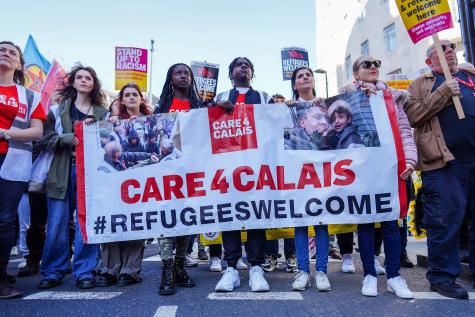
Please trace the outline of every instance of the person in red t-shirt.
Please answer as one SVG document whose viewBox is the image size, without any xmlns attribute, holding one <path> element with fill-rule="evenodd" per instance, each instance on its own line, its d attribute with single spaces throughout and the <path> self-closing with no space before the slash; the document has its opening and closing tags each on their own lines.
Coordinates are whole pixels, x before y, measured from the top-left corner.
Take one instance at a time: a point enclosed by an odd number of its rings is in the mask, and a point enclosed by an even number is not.
<svg viewBox="0 0 475 317">
<path fill-rule="evenodd" d="M 191 69 L 188 65 L 181 63 L 173 65 L 169 68 L 159 101 L 154 113 L 184 112 L 204 106 L 202 101 L 200 101 L 193 74 Z"/>
<path fill-rule="evenodd" d="M 179 63 L 173 65 L 169 68 L 159 101 L 154 113 L 184 112 L 205 106 L 200 100 L 191 68 L 187 64 Z M 186 252 L 190 240 L 190 236 L 159 238 L 162 262 L 162 278 L 159 290 L 159 295 L 171 295 L 176 293 L 175 285 L 187 287 L 194 287 L 195 283 L 188 275 L 185 269 Z M 174 258 L 173 252 L 174 246 L 176 250 Z"/>
<path fill-rule="evenodd" d="M 31 151 L 19 150 L 15 154 L 19 160 L 15 160 L 15 165 L 7 165 L 13 161 L 7 159 L 10 146 L 20 142 L 27 142 L 38 139 L 42 136 L 43 131 L 42 120 L 46 119 L 42 105 L 37 101 L 35 105 L 23 104 L 20 100 L 26 100 L 26 96 L 19 96 L 20 93 L 26 94 L 22 87 L 25 81 L 23 72 L 24 62 L 21 49 L 12 42 L 2 41 L 0 45 L 0 192 L 2 196 L 0 202 L 0 299 L 12 298 L 20 296 L 21 292 L 10 286 L 6 280 L 6 270 L 12 248 L 16 241 L 16 214 L 21 197 L 27 186 L 29 179 L 18 179 L 17 173 L 8 173 L 13 169 L 28 169 L 32 166 L 22 166 L 23 156 L 29 156 L 23 161 L 31 163 Z M 24 128 L 19 128 L 14 124 L 17 120 L 21 124 L 26 121 L 29 125 Z M 36 95 L 34 100 L 39 100 Z"/>
</svg>

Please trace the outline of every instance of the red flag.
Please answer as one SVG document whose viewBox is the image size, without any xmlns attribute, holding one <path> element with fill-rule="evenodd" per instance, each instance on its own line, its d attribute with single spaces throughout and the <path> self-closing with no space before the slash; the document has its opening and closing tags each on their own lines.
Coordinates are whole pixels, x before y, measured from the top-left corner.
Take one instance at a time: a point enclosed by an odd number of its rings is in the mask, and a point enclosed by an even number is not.
<svg viewBox="0 0 475 317">
<path fill-rule="evenodd" d="M 46 78 L 41 92 L 41 102 L 43 106 L 45 111 L 48 112 L 52 104 L 55 103 L 54 96 L 54 92 L 64 87 L 64 81 L 66 77 L 66 73 L 57 60 L 53 60 L 53 62 Z"/>
</svg>

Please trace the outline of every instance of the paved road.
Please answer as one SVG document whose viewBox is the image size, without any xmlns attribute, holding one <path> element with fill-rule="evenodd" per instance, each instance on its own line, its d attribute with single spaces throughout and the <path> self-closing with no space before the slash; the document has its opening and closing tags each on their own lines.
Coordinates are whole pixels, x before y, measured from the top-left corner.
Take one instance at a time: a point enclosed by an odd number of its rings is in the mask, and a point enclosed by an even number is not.
<svg viewBox="0 0 475 317">
<path fill-rule="evenodd" d="M 266 276 L 271 286 L 271 293 L 252 294 L 248 285 L 248 272 L 241 271 L 242 286 L 235 292 L 223 295 L 214 293 L 214 287 L 221 274 L 209 272 L 207 264 L 201 263 L 198 267 L 189 269 L 190 274 L 196 281 L 197 287 L 193 289 L 180 289 L 175 296 L 165 297 L 158 296 L 157 292 L 160 279 L 160 263 L 155 256 L 158 250 L 157 245 L 151 245 L 146 249 L 142 275 L 144 280 L 141 284 L 125 287 L 98 288 L 86 291 L 77 290 L 71 275 L 67 276 L 62 285 L 49 292 L 41 291 L 35 288 L 42 276 L 18 279 L 16 286 L 24 292 L 24 298 L 0 302 L 0 317 L 18 316 L 39 317 L 56 316 L 126 316 L 130 317 L 149 316 L 163 317 L 184 316 L 216 317 L 233 316 L 377 316 L 475 316 L 475 290 L 468 281 L 460 281 L 470 290 L 472 300 L 464 301 L 445 299 L 438 299 L 435 293 L 429 293 L 424 268 L 402 269 L 402 274 L 418 298 L 411 301 L 399 299 L 385 290 L 386 282 L 384 277 L 378 277 L 379 296 L 375 298 L 364 297 L 360 293 L 362 276 L 361 263 L 356 255 L 357 273 L 352 275 L 339 272 L 340 263 L 331 261 L 329 265 L 329 275 L 333 291 L 319 294 L 313 287 L 304 292 L 291 292 L 290 287 L 293 275 L 282 271 L 267 273 Z M 9 266 L 9 273 L 15 273 L 19 258 L 14 256 Z"/>
</svg>

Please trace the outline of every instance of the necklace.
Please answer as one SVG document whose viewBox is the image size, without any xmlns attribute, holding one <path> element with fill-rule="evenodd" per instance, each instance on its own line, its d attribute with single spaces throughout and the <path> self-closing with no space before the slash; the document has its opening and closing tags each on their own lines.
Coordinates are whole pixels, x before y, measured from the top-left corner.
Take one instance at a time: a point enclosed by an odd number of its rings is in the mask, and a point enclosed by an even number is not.
<svg viewBox="0 0 475 317">
<path fill-rule="evenodd" d="M 457 82 L 470 88 L 474 91 L 472 94 L 475 96 L 475 88 L 475 84 L 470 75 L 464 72 L 463 72 L 467 77 L 468 78 L 468 82 L 463 80 L 456 77 L 453 78 L 457 81 Z"/>
<path fill-rule="evenodd" d="M 80 119 L 79 121 L 79 117 L 78 112 L 80 112 L 80 111 L 76 104 L 75 103 L 76 112 L 75 110 L 75 115 L 76 119 L 74 123 L 81 121 Z M 88 114 L 89 116 L 89 113 L 92 107 L 92 104 L 90 104 L 88 109 L 86 113 L 86 118 L 87 116 Z"/>
</svg>

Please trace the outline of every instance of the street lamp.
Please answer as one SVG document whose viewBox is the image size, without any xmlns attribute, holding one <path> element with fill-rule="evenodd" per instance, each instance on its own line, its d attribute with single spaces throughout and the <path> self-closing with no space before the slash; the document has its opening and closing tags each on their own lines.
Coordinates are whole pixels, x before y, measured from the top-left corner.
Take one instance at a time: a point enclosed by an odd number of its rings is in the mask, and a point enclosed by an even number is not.
<svg viewBox="0 0 475 317">
<path fill-rule="evenodd" d="M 326 91 L 326 98 L 328 98 L 328 84 L 327 71 L 323 69 L 317 69 L 313 72 L 320 74 L 324 74 L 325 75 Z"/>
</svg>

